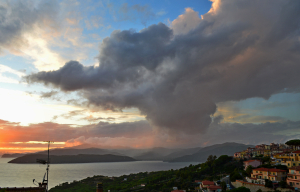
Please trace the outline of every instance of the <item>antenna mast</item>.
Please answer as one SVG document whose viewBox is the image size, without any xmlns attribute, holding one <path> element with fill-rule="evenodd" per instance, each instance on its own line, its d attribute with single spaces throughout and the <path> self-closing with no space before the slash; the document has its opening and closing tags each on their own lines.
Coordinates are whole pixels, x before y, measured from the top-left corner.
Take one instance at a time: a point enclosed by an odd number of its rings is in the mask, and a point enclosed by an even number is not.
<svg viewBox="0 0 300 192">
<path fill-rule="evenodd" d="M 46 192 L 48 192 L 48 185 L 49 181 L 48 183 L 49 169 L 50 160 L 49 153 L 50 143 L 55 143 L 51 141 L 43 141 L 48 143 L 48 153 L 47 166 L 47 170 L 46 168 L 47 174 L 47 179 Z"/>
</svg>

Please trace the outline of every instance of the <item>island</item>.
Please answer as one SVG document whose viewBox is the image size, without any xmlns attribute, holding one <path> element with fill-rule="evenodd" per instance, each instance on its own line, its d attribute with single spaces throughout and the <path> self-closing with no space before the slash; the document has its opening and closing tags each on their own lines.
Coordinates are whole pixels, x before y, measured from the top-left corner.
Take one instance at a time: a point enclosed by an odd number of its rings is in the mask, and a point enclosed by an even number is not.
<svg viewBox="0 0 300 192">
<path fill-rule="evenodd" d="M 61 164 L 82 163 L 87 163 L 106 162 L 123 162 L 136 161 L 135 159 L 127 156 L 114 155 L 110 154 L 100 155 L 84 154 L 80 154 L 78 155 L 60 155 L 62 156 L 54 155 L 50 155 L 50 163 L 53 164 Z M 8 162 L 9 163 L 24 164 L 32 164 L 37 163 L 37 159 L 47 160 L 47 155 L 41 154 L 29 154 L 21 157 L 16 158 Z"/>
<path fill-rule="evenodd" d="M 20 153 L 14 153 L 12 154 L 4 154 L 0 157 L 3 158 L 13 158 L 20 157 L 26 154 Z"/>
</svg>

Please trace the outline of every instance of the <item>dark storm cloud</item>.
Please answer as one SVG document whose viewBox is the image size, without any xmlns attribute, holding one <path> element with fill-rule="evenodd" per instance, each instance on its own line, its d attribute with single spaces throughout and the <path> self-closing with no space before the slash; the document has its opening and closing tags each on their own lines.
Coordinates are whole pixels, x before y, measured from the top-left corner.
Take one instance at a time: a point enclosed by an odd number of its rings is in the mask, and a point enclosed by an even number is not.
<svg viewBox="0 0 300 192">
<path fill-rule="evenodd" d="M 94 135 L 99 135 L 102 137 L 119 137 L 136 138 L 140 136 L 146 136 L 150 134 L 152 134 L 152 128 L 150 124 L 146 121 L 138 121 L 134 122 L 126 122 L 117 124 L 115 123 L 111 123 L 101 122 L 96 125 L 91 132 Z"/>
<path fill-rule="evenodd" d="M 4 1 L 0 3 L 0 53 L 5 49 L 16 51 L 20 47 L 24 46 L 27 42 L 26 38 L 23 35 L 28 32 L 31 32 L 36 26 L 46 28 L 56 27 L 56 23 L 52 21 L 54 21 L 56 12 L 58 9 L 58 5 L 56 1 L 52 1 L 48 0 L 39 2 L 38 4 L 34 4 L 32 1 Z"/>
<path fill-rule="evenodd" d="M 85 98 L 92 104 L 116 110 L 132 107 L 138 108 L 152 124 L 173 133 L 184 132 L 189 134 L 205 132 L 211 123 L 211 116 L 216 112 L 216 103 L 227 101 L 236 101 L 254 97 L 268 98 L 273 94 L 286 91 L 293 92 L 299 90 L 300 70 L 299 40 L 300 34 L 300 1 L 266 0 L 268 1 L 224 0 L 215 9 L 204 15 L 202 20 L 191 30 L 187 33 L 181 34 L 161 23 L 149 27 L 139 32 L 130 30 L 114 31 L 111 36 L 104 39 L 101 45 L 99 59 L 100 67 L 86 67 L 76 61 L 71 61 L 59 70 L 48 72 L 43 71 L 26 77 L 27 82 L 32 83 L 38 82 L 53 86 L 66 91 L 80 90 Z"/>
</svg>

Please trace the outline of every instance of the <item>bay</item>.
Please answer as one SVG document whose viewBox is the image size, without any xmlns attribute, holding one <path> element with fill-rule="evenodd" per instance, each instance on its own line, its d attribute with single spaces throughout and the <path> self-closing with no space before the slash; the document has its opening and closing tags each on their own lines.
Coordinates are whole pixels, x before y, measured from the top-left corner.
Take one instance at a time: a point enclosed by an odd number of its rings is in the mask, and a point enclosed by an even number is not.
<svg viewBox="0 0 300 192">
<path fill-rule="evenodd" d="M 91 163 L 69 164 L 56 164 L 50 165 L 49 182 L 49 187 L 51 188 L 61 183 L 67 182 L 71 182 L 75 180 L 79 180 L 96 175 L 113 176 L 129 175 L 131 173 L 158 171 L 164 170 L 177 169 L 182 168 L 191 164 L 195 164 L 195 162 L 185 162 L 171 163 L 159 161 L 137 161 L 135 162 L 124 162 L 102 163 Z M 33 187 L 35 186 L 32 181 L 36 178 L 36 181 L 41 182 L 45 173 L 46 169 L 46 165 L 32 164 L 12 164 L 6 163 L 14 158 L 0 158 L 0 187 Z"/>
</svg>

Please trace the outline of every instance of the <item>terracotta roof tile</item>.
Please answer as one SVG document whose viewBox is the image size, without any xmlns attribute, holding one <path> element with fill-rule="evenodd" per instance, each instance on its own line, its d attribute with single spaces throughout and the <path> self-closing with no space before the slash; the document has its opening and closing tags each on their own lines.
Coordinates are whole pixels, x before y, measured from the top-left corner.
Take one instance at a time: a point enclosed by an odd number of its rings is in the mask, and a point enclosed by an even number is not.
<svg viewBox="0 0 300 192">
<path fill-rule="evenodd" d="M 253 169 L 253 171 L 261 171 L 276 172 L 286 172 L 288 171 L 284 170 L 272 168 L 268 169 L 270 168 L 255 168 L 257 169 Z"/>
<path fill-rule="evenodd" d="M 293 170 L 300 171 L 300 166 L 295 166 L 288 169 Z"/>
<path fill-rule="evenodd" d="M 207 188 L 211 190 L 215 190 L 220 189 L 222 188 L 219 186 L 208 186 Z"/>
<path fill-rule="evenodd" d="M 201 182 L 203 183 L 201 184 L 206 185 L 214 185 L 216 184 L 212 181 L 205 180 Z"/>
</svg>

